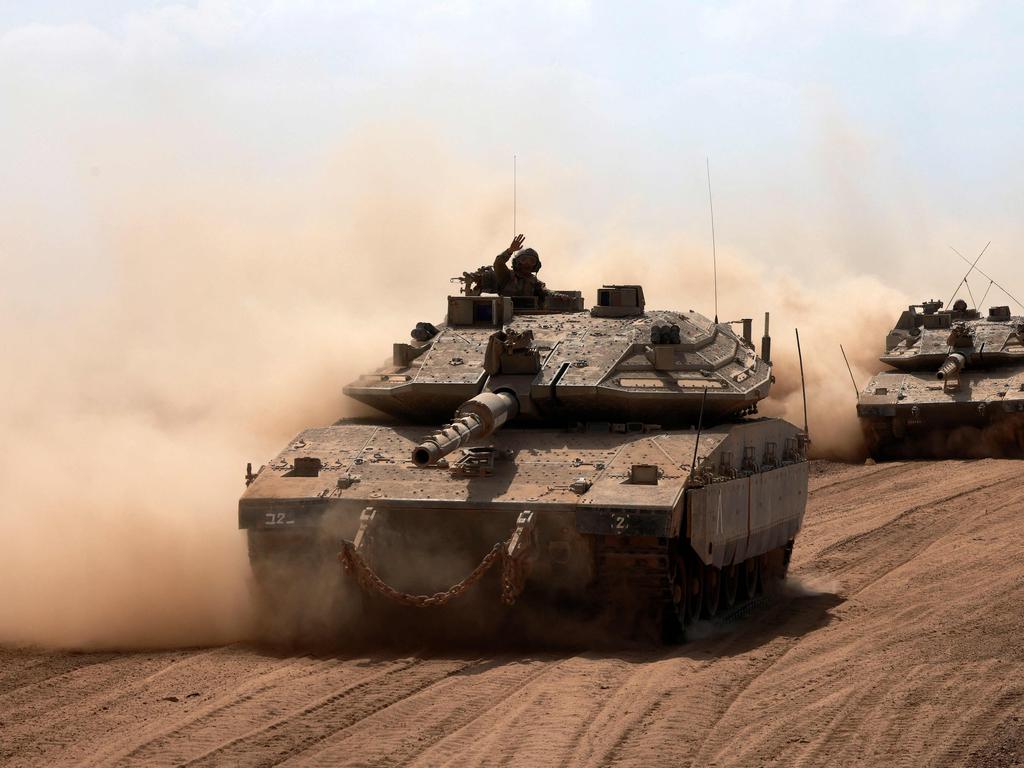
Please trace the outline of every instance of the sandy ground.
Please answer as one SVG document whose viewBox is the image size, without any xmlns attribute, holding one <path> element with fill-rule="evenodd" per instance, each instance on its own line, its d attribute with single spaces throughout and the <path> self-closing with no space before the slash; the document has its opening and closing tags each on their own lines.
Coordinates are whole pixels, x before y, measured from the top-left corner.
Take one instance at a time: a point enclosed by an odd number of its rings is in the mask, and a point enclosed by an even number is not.
<svg viewBox="0 0 1024 768">
<path fill-rule="evenodd" d="M 70 654 L 17 649 L 0 650 L 0 764 L 17 766 L 96 765 L 422 765 L 823 766 L 1024 765 L 1024 534 L 1020 462 L 990 461 L 854 466 L 814 463 L 811 501 L 785 596 L 727 629 L 680 647 L 608 653 L 565 653 L 343 656 L 277 655 L 242 646 L 160 653 Z"/>
</svg>

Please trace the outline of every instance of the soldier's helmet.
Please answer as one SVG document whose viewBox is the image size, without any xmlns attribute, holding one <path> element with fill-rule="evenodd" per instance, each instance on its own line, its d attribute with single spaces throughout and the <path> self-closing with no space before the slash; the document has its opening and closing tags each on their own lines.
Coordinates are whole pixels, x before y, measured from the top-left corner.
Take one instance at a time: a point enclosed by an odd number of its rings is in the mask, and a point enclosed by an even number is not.
<svg viewBox="0 0 1024 768">
<path fill-rule="evenodd" d="M 513 256 L 512 263 L 513 270 L 522 273 L 537 273 L 541 267 L 541 263 L 538 253 L 532 248 L 526 248 L 519 251 Z"/>
<path fill-rule="evenodd" d="M 958 299 L 952 306 L 953 311 L 962 312 L 966 311 L 968 308 L 966 301 L 962 299 Z"/>
</svg>

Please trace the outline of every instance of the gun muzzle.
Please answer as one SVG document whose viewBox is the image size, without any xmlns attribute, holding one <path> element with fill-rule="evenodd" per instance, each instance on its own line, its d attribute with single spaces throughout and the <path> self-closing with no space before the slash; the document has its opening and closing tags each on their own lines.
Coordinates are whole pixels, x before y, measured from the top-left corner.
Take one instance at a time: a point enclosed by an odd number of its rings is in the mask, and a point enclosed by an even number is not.
<svg viewBox="0 0 1024 768">
<path fill-rule="evenodd" d="M 429 466 L 460 447 L 473 440 L 483 439 L 491 435 L 507 421 L 518 415 L 518 402 L 515 396 L 507 391 L 497 393 L 483 393 L 465 402 L 459 407 L 451 424 L 423 440 L 412 452 L 412 462 L 420 467 Z"/>
<path fill-rule="evenodd" d="M 938 370 L 936 376 L 938 380 L 943 381 L 949 378 L 958 378 L 960 371 L 966 366 L 966 359 L 964 355 L 960 353 L 950 353 L 947 357 Z"/>
</svg>

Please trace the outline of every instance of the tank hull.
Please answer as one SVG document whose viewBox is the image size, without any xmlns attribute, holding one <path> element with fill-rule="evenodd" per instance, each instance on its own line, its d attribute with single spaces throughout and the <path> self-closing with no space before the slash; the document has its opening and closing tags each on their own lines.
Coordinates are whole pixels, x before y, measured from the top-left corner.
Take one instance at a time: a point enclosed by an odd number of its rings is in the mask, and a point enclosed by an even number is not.
<svg viewBox="0 0 1024 768">
<path fill-rule="evenodd" d="M 691 621 L 729 607 L 783 575 L 806 505 L 807 466 L 798 428 L 778 419 L 760 419 L 709 428 L 698 437 L 695 430 L 657 430 L 605 424 L 577 432 L 539 428 L 501 430 L 483 447 L 487 462 L 468 471 L 453 458 L 448 465 L 416 467 L 408 457 L 422 434 L 421 428 L 383 424 L 344 423 L 300 433 L 271 463 L 260 470 L 239 502 L 239 526 L 249 532 L 254 573 L 268 573 L 273 553 L 308 547 L 311 557 L 331 558 L 348 542 L 361 541 L 360 554 L 383 582 L 406 595 L 440 593 L 466 576 L 498 542 L 507 543 L 524 511 L 532 514 L 528 552 L 523 561 L 522 600 L 618 610 L 631 605 L 656 618 L 670 635 Z M 490 610 L 510 614 L 514 609 L 501 606 L 497 570 L 460 596 L 490 603 Z M 715 586 L 724 587 L 725 597 L 710 599 Z M 750 589 L 735 588 L 742 571 Z"/>
<path fill-rule="evenodd" d="M 859 398 L 857 410 L 870 455 L 876 459 L 1021 457 L 1024 452 L 1024 366 L 1016 365 L 993 369 L 968 370 L 961 373 L 953 386 L 936 379 L 935 372 L 884 372 L 873 377 Z"/>
</svg>

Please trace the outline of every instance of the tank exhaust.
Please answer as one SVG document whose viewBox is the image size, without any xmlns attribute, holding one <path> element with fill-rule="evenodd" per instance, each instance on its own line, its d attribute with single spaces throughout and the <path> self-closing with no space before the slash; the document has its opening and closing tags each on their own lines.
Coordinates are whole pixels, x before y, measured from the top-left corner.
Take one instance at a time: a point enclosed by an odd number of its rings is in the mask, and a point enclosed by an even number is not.
<svg viewBox="0 0 1024 768">
<path fill-rule="evenodd" d="M 483 393 L 463 403 L 456 412 L 456 417 L 451 424 L 423 440 L 412 452 L 412 462 L 419 467 L 425 467 L 435 463 L 455 450 L 473 440 L 484 439 L 492 434 L 510 419 L 515 418 L 519 410 L 518 401 L 514 395 L 508 392 Z"/>
<path fill-rule="evenodd" d="M 766 363 L 771 364 L 771 340 L 769 330 L 769 312 L 765 312 L 764 333 L 761 342 L 761 352 L 760 356 Z"/>
</svg>

